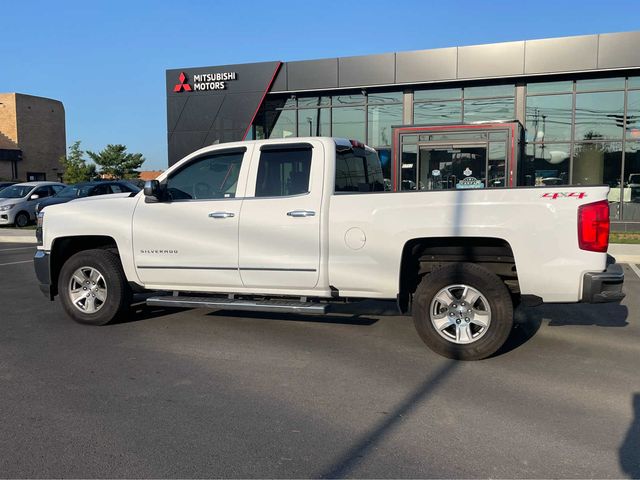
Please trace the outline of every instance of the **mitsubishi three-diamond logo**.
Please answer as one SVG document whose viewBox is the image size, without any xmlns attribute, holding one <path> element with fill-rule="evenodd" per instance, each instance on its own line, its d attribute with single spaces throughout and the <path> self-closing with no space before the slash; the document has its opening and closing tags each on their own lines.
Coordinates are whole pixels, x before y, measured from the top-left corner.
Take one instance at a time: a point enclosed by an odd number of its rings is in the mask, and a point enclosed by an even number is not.
<svg viewBox="0 0 640 480">
<path fill-rule="evenodd" d="M 187 80 L 187 75 L 183 72 L 181 72 L 178 78 L 179 79 L 179 83 L 175 85 L 173 91 L 175 92 L 188 91 L 192 91 L 192 89 Z"/>
</svg>

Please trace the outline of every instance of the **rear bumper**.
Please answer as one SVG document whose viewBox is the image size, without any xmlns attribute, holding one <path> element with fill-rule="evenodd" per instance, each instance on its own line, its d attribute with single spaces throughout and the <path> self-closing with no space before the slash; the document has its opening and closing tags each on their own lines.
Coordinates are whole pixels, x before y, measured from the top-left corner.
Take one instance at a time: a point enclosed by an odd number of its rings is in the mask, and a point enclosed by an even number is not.
<svg viewBox="0 0 640 480">
<path fill-rule="evenodd" d="M 42 250 L 37 250 L 34 256 L 34 265 L 36 276 L 38 280 L 40 289 L 45 296 L 51 300 L 53 300 L 56 292 L 52 284 L 51 277 L 50 258 L 50 254 Z"/>
<path fill-rule="evenodd" d="M 582 297 L 582 302 L 587 303 L 595 303 L 618 302 L 622 300 L 626 295 L 622 292 L 622 288 L 624 281 L 624 273 L 621 265 L 615 263 L 615 259 L 609 256 L 607 264 L 607 269 L 603 272 L 588 272 L 584 274 Z"/>
</svg>

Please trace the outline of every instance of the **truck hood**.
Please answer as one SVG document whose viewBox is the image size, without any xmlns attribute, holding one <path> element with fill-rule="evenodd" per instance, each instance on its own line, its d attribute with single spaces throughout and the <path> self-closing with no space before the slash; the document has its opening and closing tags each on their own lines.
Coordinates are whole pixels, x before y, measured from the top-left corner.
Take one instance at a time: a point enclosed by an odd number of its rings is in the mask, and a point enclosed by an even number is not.
<svg viewBox="0 0 640 480">
<path fill-rule="evenodd" d="M 121 198 L 125 198 L 131 196 L 131 192 L 125 192 L 123 193 L 109 194 L 78 198 L 72 200 L 75 203 L 86 202 L 105 201 L 109 201 L 110 199 Z"/>
</svg>

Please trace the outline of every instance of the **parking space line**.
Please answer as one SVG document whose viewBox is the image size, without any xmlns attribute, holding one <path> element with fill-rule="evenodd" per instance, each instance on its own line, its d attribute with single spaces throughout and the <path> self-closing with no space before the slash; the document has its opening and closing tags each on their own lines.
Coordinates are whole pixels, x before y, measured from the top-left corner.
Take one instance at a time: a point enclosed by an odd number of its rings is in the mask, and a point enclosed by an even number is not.
<svg viewBox="0 0 640 480">
<path fill-rule="evenodd" d="M 636 275 L 640 278 L 640 268 L 639 268 L 633 263 L 629 263 L 630 268 L 634 271 Z"/>
<path fill-rule="evenodd" d="M 12 262 L 0 264 L 0 266 L 4 266 L 20 264 L 29 263 L 33 262 L 33 260 L 26 260 L 28 261 L 24 261 Z"/>
<path fill-rule="evenodd" d="M 33 249 L 37 248 L 35 246 L 32 246 L 28 247 L 20 247 L 4 249 L 0 249 L 0 252 L 11 251 L 18 250 Z"/>
</svg>

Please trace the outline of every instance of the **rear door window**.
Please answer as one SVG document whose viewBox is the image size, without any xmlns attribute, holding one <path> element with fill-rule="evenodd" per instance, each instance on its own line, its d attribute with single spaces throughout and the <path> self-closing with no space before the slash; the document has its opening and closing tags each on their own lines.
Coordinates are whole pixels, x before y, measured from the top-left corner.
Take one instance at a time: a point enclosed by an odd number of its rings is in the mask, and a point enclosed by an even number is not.
<svg viewBox="0 0 640 480">
<path fill-rule="evenodd" d="M 269 149 L 261 152 L 258 168 L 255 197 L 276 197 L 298 195 L 308 193 L 311 168 L 312 146 L 306 146 L 293 148 Z"/>
<path fill-rule="evenodd" d="M 379 157 L 375 151 L 357 147 L 347 149 L 339 148 L 336 151 L 336 165 L 335 192 L 365 192 L 384 191 L 384 177 Z"/>
</svg>

